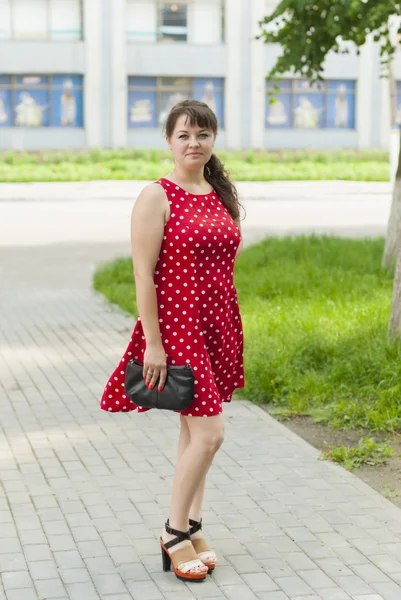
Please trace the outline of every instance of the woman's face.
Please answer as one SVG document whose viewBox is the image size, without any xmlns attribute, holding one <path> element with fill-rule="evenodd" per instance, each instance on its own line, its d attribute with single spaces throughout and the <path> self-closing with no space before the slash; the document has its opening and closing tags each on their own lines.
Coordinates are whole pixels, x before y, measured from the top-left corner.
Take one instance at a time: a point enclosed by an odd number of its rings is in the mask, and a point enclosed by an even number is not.
<svg viewBox="0 0 401 600">
<path fill-rule="evenodd" d="M 185 168 L 189 169 L 198 168 L 205 165 L 209 160 L 213 152 L 215 136 L 212 130 L 208 129 L 202 129 L 197 125 L 191 126 L 189 117 L 185 114 L 178 117 L 172 136 L 167 139 L 172 151 L 175 162 L 180 164 Z"/>
</svg>

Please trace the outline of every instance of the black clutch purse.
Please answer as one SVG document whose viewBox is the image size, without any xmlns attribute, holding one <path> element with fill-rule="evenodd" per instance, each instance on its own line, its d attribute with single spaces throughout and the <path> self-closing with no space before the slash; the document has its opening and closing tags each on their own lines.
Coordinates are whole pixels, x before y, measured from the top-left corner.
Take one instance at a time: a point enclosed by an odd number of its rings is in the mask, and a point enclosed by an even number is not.
<svg viewBox="0 0 401 600">
<path fill-rule="evenodd" d="M 167 365 L 167 377 L 163 390 L 159 392 L 156 385 L 152 390 L 147 389 L 143 376 L 143 363 L 134 359 L 128 361 L 125 374 L 125 384 L 124 388 L 127 396 L 135 405 L 145 408 L 153 408 L 177 411 L 182 411 L 188 408 L 194 397 L 194 376 L 190 365 L 179 366 L 171 365 Z"/>
</svg>

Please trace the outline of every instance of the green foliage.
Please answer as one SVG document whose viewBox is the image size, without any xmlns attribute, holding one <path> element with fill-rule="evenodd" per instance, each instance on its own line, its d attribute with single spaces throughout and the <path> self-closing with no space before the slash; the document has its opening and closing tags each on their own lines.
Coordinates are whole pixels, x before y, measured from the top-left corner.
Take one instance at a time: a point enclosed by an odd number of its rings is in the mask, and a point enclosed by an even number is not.
<svg viewBox="0 0 401 600">
<path fill-rule="evenodd" d="M 400 490 L 396 487 L 392 485 L 388 484 L 386 485 L 385 485 L 381 491 L 384 497 L 388 499 L 389 500 L 393 500 L 399 497 L 400 495 Z"/>
<path fill-rule="evenodd" d="M 132 260 L 129 258 L 118 258 L 112 262 L 103 264 L 94 272 L 93 283 L 95 289 L 105 295 L 111 303 L 118 305 L 122 310 L 129 314 L 133 314 L 137 317 L 136 296 L 136 292 L 134 282 Z"/>
<path fill-rule="evenodd" d="M 329 52 L 344 53 L 349 51 L 344 42 L 352 42 L 358 50 L 365 43 L 368 36 L 372 33 L 375 41 L 380 43 L 382 62 L 386 66 L 395 53 L 396 48 L 391 42 L 388 21 L 391 16 L 401 14 L 401 2 L 393 0 L 281 0 L 275 10 L 260 22 L 261 32 L 257 37 L 267 43 L 280 44 L 283 51 L 268 75 L 268 79 L 273 79 L 287 72 L 293 72 L 313 80 L 321 78 L 324 60 Z"/>
<path fill-rule="evenodd" d="M 313 236 L 309 237 L 269 238 L 259 244 L 246 248 L 236 262 L 235 281 L 238 293 L 245 335 L 245 371 L 246 387 L 238 392 L 239 396 L 278 411 L 283 415 L 310 415 L 316 420 L 342 428 L 361 428 L 372 431 L 386 431 L 401 430 L 401 342 L 387 336 L 387 324 L 390 311 L 393 281 L 392 271 L 381 270 L 382 240 L 357 240 Z M 137 314 L 131 260 L 121 259 L 99 269 L 95 276 L 95 287 L 130 314 Z"/>
<path fill-rule="evenodd" d="M 165 151 L 156 149 L 130 150 L 95 150 L 85 152 L 48 152 L 33 154 L 11 152 L 0 154 L 0 182 L 31 181 L 75 181 L 98 180 L 155 180 L 172 169 L 171 155 Z M 290 150 L 286 151 L 219 151 L 218 154 L 236 181 L 313 180 L 389 181 L 389 161 L 387 152 L 379 150 L 358 151 L 350 150 L 315 151 L 311 150 Z"/>
<path fill-rule="evenodd" d="M 340 464 L 347 469 L 350 470 L 357 468 L 364 464 L 375 466 L 385 464 L 388 458 L 393 456 L 394 452 L 387 442 L 377 444 L 375 438 L 366 437 L 358 441 L 357 447 L 347 447 L 343 445 L 338 447 L 330 446 L 327 451 L 323 452 L 323 457 L 332 461 Z"/>
<path fill-rule="evenodd" d="M 164 161 L 171 162 L 171 153 L 161 149 L 130 149 L 116 150 L 93 149 L 81 152 L 65 151 L 43 152 L 32 153 L 22 152 L 0 152 L 0 164 L 17 165 L 31 164 L 38 165 L 58 165 L 63 163 L 81 165 L 102 165 L 117 161 L 142 161 L 146 163 L 159 163 Z M 294 163 L 308 161 L 313 163 L 328 162 L 389 162 L 388 152 L 383 150 L 351 150 L 337 149 L 325 151 L 310 150 L 281 150 L 277 151 L 261 150 L 217 151 L 217 155 L 223 162 L 232 161 L 245 162 L 251 164 L 280 163 Z"/>
<path fill-rule="evenodd" d="M 382 240 L 349 240 L 326 237 L 299 237 L 267 240 L 244 251 L 237 261 L 236 282 L 243 317 L 245 336 L 246 387 L 240 395 L 259 404 L 267 404 L 286 409 L 288 413 L 312 415 L 315 419 L 341 427 L 350 427 L 374 430 L 391 430 L 401 428 L 401 343 L 388 338 L 387 325 L 392 293 L 392 273 L 381 269 Z"/>
</svg>

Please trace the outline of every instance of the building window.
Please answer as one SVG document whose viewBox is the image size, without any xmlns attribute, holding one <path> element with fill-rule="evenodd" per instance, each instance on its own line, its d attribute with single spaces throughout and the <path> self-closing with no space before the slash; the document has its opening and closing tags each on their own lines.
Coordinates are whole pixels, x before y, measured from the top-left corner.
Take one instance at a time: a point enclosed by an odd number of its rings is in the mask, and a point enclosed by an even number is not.
<svg viewBox="0 0 401 600">
<path fill-rule="evenodd" d="M 12 76 L 0 76 L 0 127 L 71 127 L 78 128 L 83 127 L 83 77 L 79 75 L 64 75 L 44 76 L 32 75 Z"/>
<path fill-rule="evenodd" d="M 129 77 L 128 82 L 128 126 L 139 128 L 153 128 L 157 126 L 157 104 L 156 81 L 156 77 Z"/>
<path fill-rule="evenodd" d="M 0 75 L 0 127 L 7 127 L 12 126 L 13 122 L 12 95 L 11 76 L 5 75 Z"/>
<path fill-rule="evenodd" d="M 280 82 L 279 87 L 279 92 L 274 103 L 270 104 L 270 97 L 266 94 L 266 128 L 319 129 L 355 129 L 355 81 L 345 80 L 330 80 L 312 83 L 306 80 L 297 79 L 291 80 L 287 79 Z M 267 82 L 267 92 L 273 89 L 273 83 Z"/>
<path fill-rule="evenodd" d="M 393 114 L 395 119 L 395 123 L 392 124 L 400 126 L 401 124 L 401 81 L 396 81 L 395 84 L 395 100 L 394 109 L 395 109 Z"/>
<path fill-rule="evenodd" d="M 207 103 L 217 116 L 219 127 L 224 127 L 224 78 L 177 78 L 155 77 L 128 77 L 128 126 L 132 128 L 153 128 L 163 125 L 170 110 L 177 103 L 183 100 L 192 98 Z"/>
<path fill-rule="evenodd" d="M 82 39 L 83 35 L 82 22 L 82 0 L 34 0 L 0 0 L 0 39 L 24 39 L 34 40 L 41 39 L 64 40 L 72 41 Z"/>
<path fill-rule="evenodd" d="M 179 3 L 161 2 L 159 8 L 159 17 L 160 21 L 158 29 L 159 36 L 158 37 L 160 41 L 183 42 L 187 42 L 188 29 L 187 24 L 187 11 L 188 7 L 186 3 Z"/>
<path fill-rule="evenodd" d="M 224 40 L 224 0 L 187 0 L 179 2 L 170 2 L 159 0 L 127 0 L 126 9 L 126 32 L 128 41 L 138 43 L 151 43 L 160 42 L 173 43 L 178 42 L 196 44 L 221 44 Z"/>
</svg>

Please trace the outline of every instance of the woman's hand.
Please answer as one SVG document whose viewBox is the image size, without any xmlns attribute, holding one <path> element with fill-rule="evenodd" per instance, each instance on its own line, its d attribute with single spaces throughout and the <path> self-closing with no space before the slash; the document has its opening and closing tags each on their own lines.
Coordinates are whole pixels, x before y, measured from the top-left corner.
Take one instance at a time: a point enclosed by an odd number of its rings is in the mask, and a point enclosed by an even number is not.
<svg viewBox="0 0 401 600">
<path fill-rule="evenodd" d="M 154 388 L 159 379 L 158 391 L 162 391 L 165 383 L 167 374 L 166 355 L 162 344 L 154 345 L 146 345 L 146 349 L 144 355 L 144 361 L 143 374 L 146 385 L 150 390 Z"/>
</svg>

